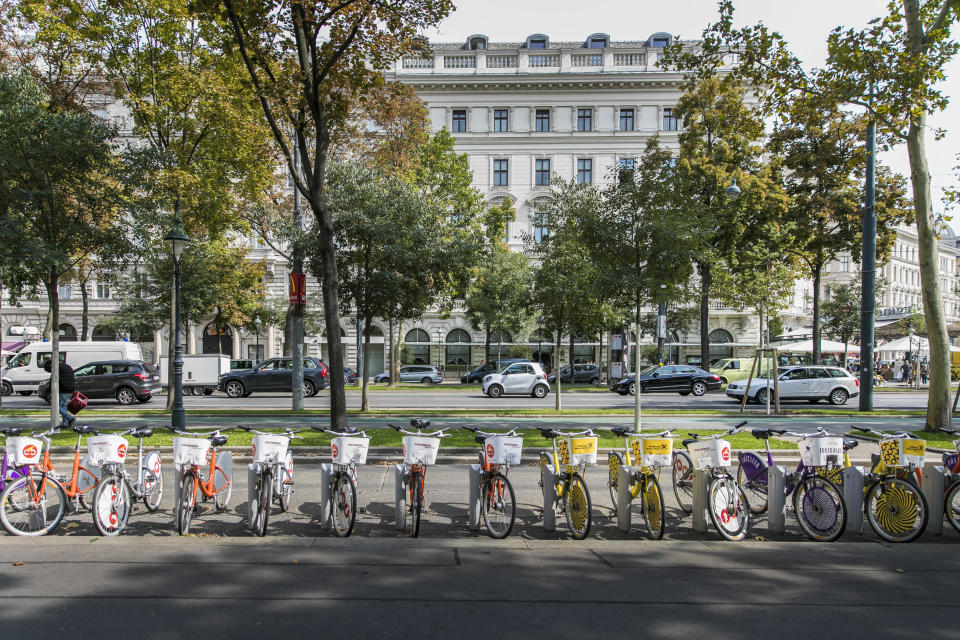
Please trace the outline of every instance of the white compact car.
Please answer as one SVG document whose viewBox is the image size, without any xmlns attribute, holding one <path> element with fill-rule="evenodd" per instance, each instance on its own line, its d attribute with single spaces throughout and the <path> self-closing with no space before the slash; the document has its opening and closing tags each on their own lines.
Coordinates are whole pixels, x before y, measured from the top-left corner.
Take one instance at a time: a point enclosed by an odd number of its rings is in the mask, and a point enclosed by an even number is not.
<svg viewBox="0 0 960 640">
<path fill-rule="evenodd" d="M 537 398 L 543 398 L 549 393 L 550 387 L 545 373 L 540 364 L 535 362 L 517 362 L 507 366 L 499 372 L 486 375 L 482 382 L 482 392 L 492 398 L 498 398 L 505 394 L 529 394 Z"/>
<path fill-rule="evenodd" d="M 781 400 L 806 400 L 812 403 L 827 399 L 833 405 L 844 405 L 848 399 L 859 395 L 859 380 L 846 370 L 836 366 L 795 366 L 784 368 L 778 379 L 778 391 Z M 764 377 L 753 379 L 750 384 L 750 392 L 748 400 L 763 404 L 767 403 L 767 392 L 773 400 L 773 384 L 771 379 Z M 743 398 L 747 385 L 747 379 L 730 382 L 726 390 L 726 396 L 739 400 Z"/>
</svg>

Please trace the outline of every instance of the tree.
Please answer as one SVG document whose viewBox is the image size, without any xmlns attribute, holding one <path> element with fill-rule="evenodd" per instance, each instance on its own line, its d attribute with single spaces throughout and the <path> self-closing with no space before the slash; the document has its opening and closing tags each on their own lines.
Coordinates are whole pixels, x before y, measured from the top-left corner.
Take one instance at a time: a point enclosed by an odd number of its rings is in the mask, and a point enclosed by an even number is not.
<svg viewBox="0 0 960 640">
<path fill-rule="evenodd" d="M 824 302 L 822 310 L 824 317 L 824 330 L 830 337 L 844 343 L 844 365 L 847 360 L 847 346 L 860 332 L 861 289 L 859 279 L 846 284 L 840 284 L 833 287 L 831 291 L 831 299 Z"/>
<path fill-rule="evenodd" d="M 529 260 L 525 255 L 511 251 L 505 247 L 498 247 L 487 254 L 481 265 L 478 275 L 467 291 L 465 317 L 474 329 L 484 331 L 484 358 L 490 360 L 491 336 L 492 332 L 518 334 L 528 321 L 532 282 Z"/>
</svg>

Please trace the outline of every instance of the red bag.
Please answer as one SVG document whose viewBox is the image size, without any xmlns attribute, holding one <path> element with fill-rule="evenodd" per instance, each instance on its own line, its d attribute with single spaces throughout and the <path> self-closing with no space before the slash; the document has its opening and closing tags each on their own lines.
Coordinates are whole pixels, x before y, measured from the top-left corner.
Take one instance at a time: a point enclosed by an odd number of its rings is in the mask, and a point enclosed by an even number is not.
<svg viewBox="0 0 960 640">
<path fill-rule="evenodd" d="M 67 406 L 67 410 L 72 414 L 75 415 L 87 406 L 87 397 L 75 390 Z"/>
</svg>

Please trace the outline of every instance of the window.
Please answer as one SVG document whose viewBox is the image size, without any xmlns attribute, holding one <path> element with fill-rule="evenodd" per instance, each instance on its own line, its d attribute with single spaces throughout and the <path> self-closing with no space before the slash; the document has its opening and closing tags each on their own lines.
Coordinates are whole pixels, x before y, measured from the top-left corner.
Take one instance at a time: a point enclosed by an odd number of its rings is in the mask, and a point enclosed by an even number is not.
<svg viewBox="0 0 960 640">
<path fill-rule="evenodd" d="M 536 132 L 545 132 L 550 131 L 550 109 L 537 109 L 535 118 L 536 122 Z"/>
<path fill-rule="evenodd" d="M 509 131 L 508 124 L 508 111 L 505 109 L 494 110 L 494 132 L 504 132 Z"/>
<path fill-rule="evenodd" d="M 494 162 L 493 177 L 494 175 L 493 186 L 509 186 L 508 175 L 508 160 L 504 159 L 496 159 Z"/>
<path fill-rule="evenodd" d="M 537 159 L 535 162 L 535 186 L 549 186 L 551 171 L 549 159 Z"/>
<path fill-rule="evenodd" d="M 620 109 L 620 131 L 634 131 L 634 109 L 630 108 L 628 109 Z"/>
<path fill-rule="evenodd" d="M 669 37 L 653 37 L 651 41 L 651 47 L 667 47 L 669 44 Z"/>
<path fill-rule="evenodd" d="M 453 110 L 452 115 L 452 131 L 455 133 L 467 131 L 467 114 L 466 110 Z"/>
<path fill-rule="evenodd" d="M 549 224 L 549 214 L 540 212 L 542 213 L 535 213 L 532 218 L 533 224 L 533 236 L 535 244 L 540 244 L 549 237 L 548 222 Z"/>
<path fill-rule="evenodd" d="M 620 158 L 619 161 L 620 168 L 623 170 L 628 170 L 632 171 L 635 167 L 635 158 L 631 157 L 627 157 L 623 158 Z"/>
<path fill-rule="evenodd" d="M 592 159 L 577 159 L 577 184 L 592 184 Z"/>
<path fill-rule="evenodd" d="M 664 108 L 663 113 L 663 127 L 662 127 L 664 131 L 677 131 L 677 119 L 673 112 L 672 108 Z"/>
<path fill-rule="evenodd" d="M 429 362 L 430 338 L 426 331 L 422 329 L 413 329 L 407 333 L 404 341 L 409 348 L 409 359 L 408 363 L 421 364 L 426 364 Z M 422 343 L 420 344 L 410 344 L 412 343 Z"/>
<path fill-rule="evenodd" d="M 487 47 L 487 38 L 483 36 L 476 36 L 469 39 L 469 48 L 472 50 L 485 50 Z"/>
<path fill-rule="evenodd" d="M 591 37 L 589 41 L 589 48 L 603 48 L 607 46 L 607 39 L 602 37 Z"/>
<path fill-rule="evenodd" d="M 586 108 L 588 109 L 578 109 L 577 122 L 577 131 L 592 131 L 592 109 Z"/>
<path fill-rule="evenodd" d="M 548 42 L 546 38 L 530 38 L 528 41 L 528 49 L 546 49 Z"/>
<path fill-rule="evenodd" d="M 843 272 L 849 272 L 849 263 L 850 257 L 845 255 L 840 257 L 840 270 Z"/>
<path fill-rule="evenodd" d="M 58 298 L 61 300 L 67 300 L 71 298 L 72 288 L 71 284 L 63 284 L 58 286 Z"/>
<path fill-rule="evenodd" d="M 102 299 L 106 299 L 110 298 L 110 287 L 108 283 L 97 283 L 97 297 Z"/>
</svg>

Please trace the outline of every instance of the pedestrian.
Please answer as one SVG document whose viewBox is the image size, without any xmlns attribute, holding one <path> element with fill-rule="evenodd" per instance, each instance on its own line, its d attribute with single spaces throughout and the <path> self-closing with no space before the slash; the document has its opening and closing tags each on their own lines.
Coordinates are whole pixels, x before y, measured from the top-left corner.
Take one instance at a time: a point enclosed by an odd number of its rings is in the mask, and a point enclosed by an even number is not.
<svg viewBox="0 0 960 640">
<path fill-rule="evenodd" d="M 922 384 L 926 385 L 928 382 L 928 367 L 925 362 L 920 365 L 919 372 Z"/>
<path fill-rule="evenodd" d="M 59 412 L 62 418 L 62 422 L 61 426 L 68 428 L 72 426 L 76 419 L 76 417 L 70 414 L 67 407 L 75 390 L 75 377 L 73 368 L 65 362 L 61 362 L 58 368 L 59 374 Z M 51 374 L 50 382 L 52 390 L 52 361 L 48 360 L 44 366 L 44 370 Z"/>
<path fill-rule="evenodd" d="M 905 361 L 902 367 L 902 378 L 905 383 L 909 386 L 912 381 L 912 368 L 910 362 Z"/>
<path fill-rule="evenodd" d="M 897 383 L 901 382 L 903 378 L 903 371 L 905 364 L 898 366 L 894 365 L 894 378 Z"/>
</svg>

